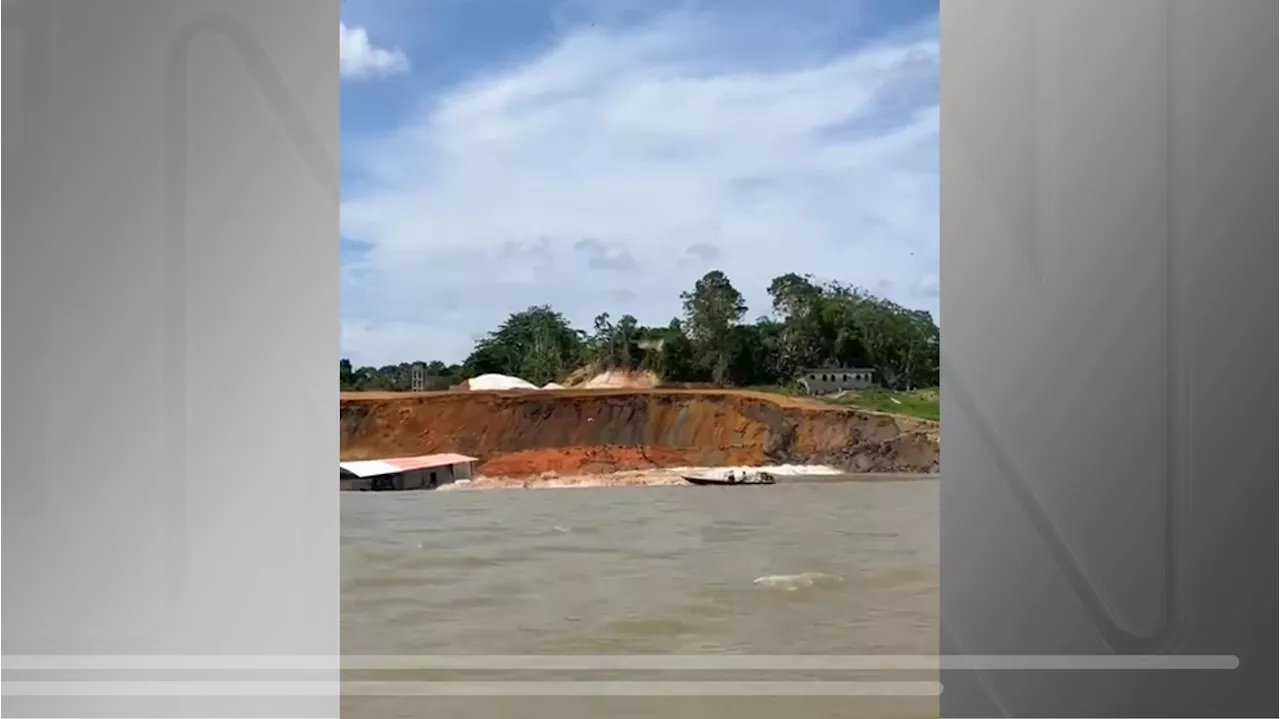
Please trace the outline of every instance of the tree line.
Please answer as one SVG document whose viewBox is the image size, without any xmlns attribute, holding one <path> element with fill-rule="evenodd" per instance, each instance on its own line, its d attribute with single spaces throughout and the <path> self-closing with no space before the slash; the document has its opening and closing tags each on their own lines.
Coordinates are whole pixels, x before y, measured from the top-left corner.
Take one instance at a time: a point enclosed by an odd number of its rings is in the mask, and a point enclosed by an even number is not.
<svg viewBox="0 0 1280 719">
<path fill-rule="evenodd" d="M 646 326 L 627 313 L 614 320 L 608 312 L 597 315 L 590 330 L 576 328 L 556 309 L 542 304 L 515 313 L 477 342 L 471 354 L 459 365 L 434 361 L 354 368 L 348 359 L 340 360 L 340 382 L 343 390 L 409 390 L 415 365 L 423 365 L 428 388 L 443 389 L 482 373 L 498 373 L 520 377 L 540 386 L 563 379 L 581 368 L 647 370 L 670 383 L 707 383 L 728 386 L 790 385 L 804 368 L 863 367 L 873 369 L 880 385 L 899 391 L 938 385 L 939 367 L 939 328 L 929 312 L 909 309 L 856 287 L 792 273 L 774 277 L 768 288 L 772 311 L 751 322 L 743 321 L 749 311 L 743 297 L 722 271 L 710 271 L 681 295 L 684 313 L 664 326 Z"/>
</svg>

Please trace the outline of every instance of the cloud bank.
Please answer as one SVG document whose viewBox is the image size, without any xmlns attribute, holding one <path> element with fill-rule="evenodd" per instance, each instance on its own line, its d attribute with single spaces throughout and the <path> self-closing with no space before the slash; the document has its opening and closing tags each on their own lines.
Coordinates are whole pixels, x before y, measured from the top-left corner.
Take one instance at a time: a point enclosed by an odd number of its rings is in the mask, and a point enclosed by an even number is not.
<svg viewBox="0 0 1280 719">
<path fill-rule="evenodd" d="M 678 294 L 709 269 L 722 269 L 746 296 L 753 316 L 767 312 L 765 289 L 772 276 L 792 270 L 860 285 L 906 304 L 936 312 L 938 257 L 938 51 L 936 23 L 924 23 L 888 37 L 867 38 L 818 51 L 800 51 L 773 27 L 727 34 L 714 17 L 679 14 L 627 28 L 578 27 L 538 53 L 482 72 L 425 96 L 417 110 L 386 136 L 345 146 L 342 232 L 349 245 L 343 268 L 343 353 L 358 363 L 378 364 L 423 359 L 461 360 L 478 335 L 530 304 L 550 303 L 584 327 L 600 311 L 635 314 L 643 323 L 664 324 L 680 311 Z"/>
</svg>

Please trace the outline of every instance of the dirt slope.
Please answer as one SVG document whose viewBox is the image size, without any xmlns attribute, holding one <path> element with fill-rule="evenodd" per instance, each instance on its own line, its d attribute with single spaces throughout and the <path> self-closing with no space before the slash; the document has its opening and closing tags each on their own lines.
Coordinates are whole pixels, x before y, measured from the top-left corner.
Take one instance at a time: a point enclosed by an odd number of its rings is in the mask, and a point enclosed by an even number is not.
<svg viewBox="0 0 1280 719">
<path fill-rule="evenodd" d="M 839 408 L 811 401 L 750 392 L 657 389 L 653 390 L 575 390 L 522 392 L 344 393 L 341 398 L 341 456 L 345 461 L 441 452 L 460 452 L 482 459 L 481 473 L 515 475 L 579 471 L 600 472 L 651 467 L 806 463 L 831 465 L 858 472 L 935 472 L 938 465 L 938 425 L 917 419 Z"/>
</svg>

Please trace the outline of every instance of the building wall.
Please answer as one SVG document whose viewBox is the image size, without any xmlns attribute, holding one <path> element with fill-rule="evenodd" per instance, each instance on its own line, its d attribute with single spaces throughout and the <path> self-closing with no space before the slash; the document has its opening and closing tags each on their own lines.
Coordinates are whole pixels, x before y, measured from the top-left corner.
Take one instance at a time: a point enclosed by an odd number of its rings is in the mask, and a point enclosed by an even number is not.
<svg viewBox="0 0 1280 719">
<path fill-rule="evenodd" d="M 344 476 L 340 478 L 340 489 L 343 491 L 367 491 L 370 487 L 370 482 L 368 478 L 353 477 L 346 477 Z"/>
<path fill-rule="evenodd" d="M 427 487 L 433 489 L 444 485 L 453 483 L 457 477 L 453 466 L 443 466 L 431 469 L 428 474 L 428 482 Z"/>
<path fill-rule="evenodd" d="M 808 370 L 802 375 L 800 381 L 809 394 L 826 394 L 844 390 L 864 389 L 873 386 L 873 373 L 869 370 L 857 368 L 837 368 L 839 369 Z"/>
<path fill-rule="evenodd" d="M 410 471 L 397 476 L 395 489 L 403 491 L 434 489 L 447 484 L 453 483 L 456 479 L 456 472 L 454 467 L 449 465 L 438 466 Z"/>
<path fill-rule="evenodd" d="M 395 489 L 401 491 L 422 489 L 426 487 L 428 482 L 426 470 L 421 469 L 404 472 L 397 476 Z"/>
</svg>

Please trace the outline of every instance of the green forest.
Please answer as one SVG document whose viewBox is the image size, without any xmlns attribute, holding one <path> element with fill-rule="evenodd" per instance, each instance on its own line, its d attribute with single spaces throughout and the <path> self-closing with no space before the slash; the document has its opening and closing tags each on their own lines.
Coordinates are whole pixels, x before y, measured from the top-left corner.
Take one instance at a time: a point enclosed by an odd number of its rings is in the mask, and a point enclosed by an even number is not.
<svg viewBox="0 0 1280 719">
<path fill-rule="evenodd" d="M 802 368 L 863 367 L 875 369 L 878 385 L 898 392 L 937 386 L 939 369 L 939 328 L 929 312 L 909 309 L 856 287 L 791 273 L 774 278 L 767 289 L 772 304 L 768 313 L 748 322 L 745 298 L 722 271 L 710 271 L 681 295 L 683 313 L 664 326 L 644 326 L 632 315 L 599 314 L 590 329 L 576 328 L 553 306 L 535 306 L 515 313 L 481 339 L 461 365 L 421 359 L 382 367 L 353 367 L 349 359 L 340 360 L 340 382 L 343 390 L 409 390 L 413 365 L 425 365 L 429 387 L 442 389 L 487 372 L 520 377 L 539 386 L 563 379 L 581 368 L 648 370 L 670 383 L 785 387 L 793 384 Z"/>
</svg>

